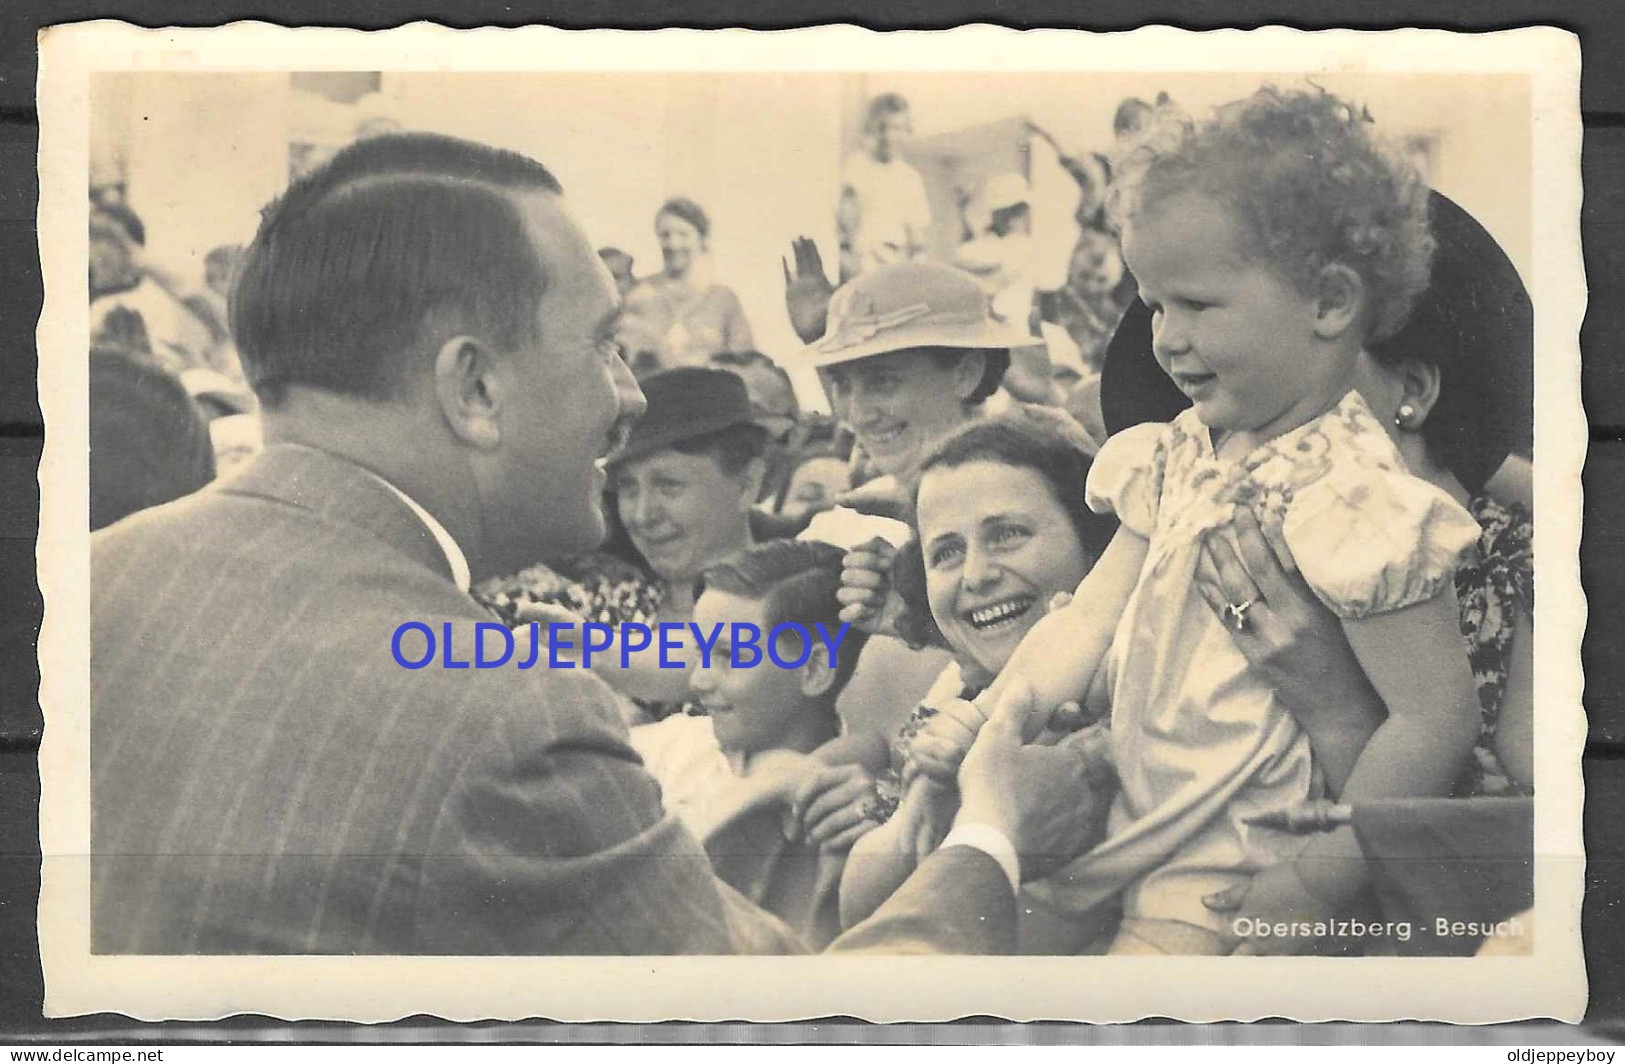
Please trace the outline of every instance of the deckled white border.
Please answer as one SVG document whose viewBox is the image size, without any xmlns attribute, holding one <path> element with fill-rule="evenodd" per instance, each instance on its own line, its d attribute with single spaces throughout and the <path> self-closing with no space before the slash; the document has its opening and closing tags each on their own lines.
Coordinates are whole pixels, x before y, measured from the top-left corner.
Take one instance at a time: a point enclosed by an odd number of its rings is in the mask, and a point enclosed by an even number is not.
<svg viewBox="0 0 1625 1064">
<path fill-rule="evenodd" d="M 148 30 L 107 22 L 54 28 L 43 33 L 39 85 L 42 258 L 47 299 L 39 330 L 40 398 L 45 420 L 39 572 L 47 606 L 39 653 L 47 727 L 42 753 L 40 948 L 51 1017 L 115 1010 L 142 1019 L 206 1019 L 247 1011 L 289 1018 L 388 1020 L 425 1012 L 452 1019 L 544 1017 L 571 1020 L 785 1020 L 844 1014 L 879 1020 L 939 1020 L 974 1014 L 1116 1022 L 1157 1015 L 1204 1021 L 1285 1016 L 1303 1020 L 1431 1019 L 1473 1023 L 1544 1017 L 1579 1020 L 1586 994 L 1579 935 L 1583 874 L 1580 756 L 1584 738 L 1579 649 L 1585 614 L 1579 581 L 1580 481 L 1587 427 L 1580 402 L 1578 334 L 1586 297 L 1579 237 L 1580 176 L 1579 47 L 1574 35 L 1550 27 L 1473 35 L 1437 31 L 1183 31 L 1159 27 L 1109 35 L 977 26 L 936 33 L 875 33 L 846 26 L 778 32 L 457 30 L 422 24 L 378 33 L 241 23 L 214 29 Z M 88 950 L 88 459 L 85 285 L 88 77 L 103 70 L 248 71 L 293 69 L 774 71 L 908 70 L 1516 73 L 1532 79 L 1534 180 L 1532 290 L 1539 357 L 1536 452 L 1540 594 L 1537 601 L 1537 951 L 1530 957 L 1470 959 L 812 958 L 247 958 L 91 957 Z"/>
</svg>

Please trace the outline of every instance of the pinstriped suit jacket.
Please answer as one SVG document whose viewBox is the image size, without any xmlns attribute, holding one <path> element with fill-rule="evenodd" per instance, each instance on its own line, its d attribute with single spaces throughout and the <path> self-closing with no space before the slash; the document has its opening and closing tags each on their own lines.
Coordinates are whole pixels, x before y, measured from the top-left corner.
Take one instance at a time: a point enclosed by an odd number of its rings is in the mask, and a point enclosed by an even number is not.
<svg viewBox="0 0 1625 1064">
<path fill-rule="evenodd" d="M 461 659 L 469 660 L 475 621 L 492 619 L 450 581 L 444 556 L 420 521 L 387 488 L 352 465 L 308 448 L 279 446 L 226 486 L 144 513 L 97 534 L 92 546 L 93 945 L 98 953 L 780 953 L 800 946 L 782 926 L 717 882 L 698 843 L 661 810 L 658 788 L 630 749 L 606 689 L 592 676 L 560 671 L 402 669 L 391 656 L 391 634 L 404 621 L 453 622 Z"/>
<path fill-rule="evenodd" d="M 474 623 L 491 618 L 453 583 L 443 554 L 419 519 L 379 481 L 344 461 L 301 446 L 272 446 L 250 469 L 228 484 L 134 516 L 92 536 L 91 607 L 92 944 L 96 953 L 691 954 L 794 952 L 805 948 L 783 925 L 716 879 L 698 842 L 661 809 L 658 787 L 633 752 L 607 689 L 592 675 L 547 669 L 405 670 L 391 657 L 391 634 L 404 621 L 454 625 L 458 660 L 470 660 Z M 1014 947 L 1014 902 L 995 861 L 974 850 L 934 854 L 886 906 L 832 948 L 876 952 L 1002 952 Z"/>
</svg>

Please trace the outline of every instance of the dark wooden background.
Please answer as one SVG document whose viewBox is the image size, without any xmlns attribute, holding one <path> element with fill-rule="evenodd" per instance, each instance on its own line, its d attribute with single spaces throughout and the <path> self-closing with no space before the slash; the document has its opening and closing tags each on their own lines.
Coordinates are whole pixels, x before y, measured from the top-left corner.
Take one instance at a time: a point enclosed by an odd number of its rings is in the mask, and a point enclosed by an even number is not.
<svg viewBox="0 0 1625 1064">
<path fill-rule="evenodd" d="M 1307 28 L 1419 25 L 1474 30 L 1554 23 L 1579 33 L 1584 51 L 1584 235 L 1590 304 L 1582 334 L 1584 400 L 1592 430 L 1585 473 L 1585 529 L 1580 568 L 1591 608 L 1584 653 L 1590 736 L 1585 755 L 1587 876 L 1585 936 L 1591 994 L 1586 1030 L 1617 1038 L 1625 1034 L 1625 747 L 1625 639 L 1619 606 L 1625 595 L 1625 370 L 1619 347 L 1625 332 L 1625 132 L 1625 6 L 1612 1 L 1474 0 L 1420 3 L 1350 0 L 1334 3 L 1185 0 L 1109 0 L 1082 6 L 1070 0 L 927 0 L 885 4 L 852 0 L 703 3 L 505 3 L 486 0 L 334 3 L 308 0 L 195 2 L 143 0 L 6 0 L 0 7 L 0 627 L 0 1043 L 29 1038 L 181 1039 L 244 1036 L 273 1022 L 250 1016 L 219 1025 L 134 1028 L 111 1015 L 45 1022 L 34 920 L 38 887 L 37 774 L 34 758 L 41 730 L 35 645 L 42 605 L 35 579 L 36 468 L 44 432 L 35 396 L 35 325 L 42 296 L 35 227 L 36 199 L 35 31 L 44 24 L 113 17 L 145 25 L 211 25 L 239 19 L 380 29 L 426 18 L 457 26 L 547 23 L 569 27 L 755 26 L 759 29 L 846 21 L 876 28 L 939 28 L 967 22 L 1116 29 L 1158 22 L 1194 28 L 1286 24 Z M 1032 1031 L 1030 1041 L 1069 1040 L 1078 1031 Z M 711 1030 L 713 1040 L 749 1040 L 753 1034 Z M 326 1035 L 294 1025 L 282 1037 L 320 1038 Z M 666 1028 L 672 1040 L 693 1040 L 693 1028 Z M 43 352 L 43 357 L 83 357 L 82 352 Z"/>
</svg>

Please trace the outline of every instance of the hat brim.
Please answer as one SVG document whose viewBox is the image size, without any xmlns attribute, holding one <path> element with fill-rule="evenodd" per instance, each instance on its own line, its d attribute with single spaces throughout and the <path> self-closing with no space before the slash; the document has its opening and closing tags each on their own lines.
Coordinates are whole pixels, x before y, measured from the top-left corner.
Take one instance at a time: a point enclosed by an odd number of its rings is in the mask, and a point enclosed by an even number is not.
<svg viewBox="0 0 1625 1064">
<path fill-rule="evenodd" d="M 804 366 L 820 368 L 898 351 L 924 347 L 939 347 L 969 349 L 1021 349 L 1045 345 L 1043 340 L 1011 325 L 990 322 L 975 326 L 926 324 L 889 329 L 869 339 L 831 349 L 822 347 L 823 340 L 802 349 L 798 363 Z"/>
<path fill-rule="evenodd" d="M 1472 215 L 1436 190 L 1431 193 L 1431 227 L 1438 244 L 1428 288 L 1422 293 L 1404 326 L 1392 336 L 1371 346 L 1391 364 L 1410 359 L 1437 365 L 1444 377 L 1429 419 L 1434 428 L 1429 443 L 1434 459 L 1460 479 L 1470 492 L 1478 492 L 1511 453 L 1526 454 L 1532 449 L 1534 368 L 1533 355 L 1533 309 L 1528 292 L 1506 252 Z M 1105 426 L 1113 434 L 1137 423 L 1170 421 L 1190 402 L 1157 363 L 1152 349 L 1153 313 L 1137 297 L 1129 304 L 1108 345 L 1103 363 L 1100 399 Z"/>
<path fill-rule="evenodd" d="M 635 426 L 625 447 L 610 456 L 609 465 L 614 466 L 649 455 L 678 443 L 738 425 L 750 425 L 761 427 L 749 412 L 729 411 L 685 419 L 679 423 L 671 423 L 640 438 Z"/>
</svg>

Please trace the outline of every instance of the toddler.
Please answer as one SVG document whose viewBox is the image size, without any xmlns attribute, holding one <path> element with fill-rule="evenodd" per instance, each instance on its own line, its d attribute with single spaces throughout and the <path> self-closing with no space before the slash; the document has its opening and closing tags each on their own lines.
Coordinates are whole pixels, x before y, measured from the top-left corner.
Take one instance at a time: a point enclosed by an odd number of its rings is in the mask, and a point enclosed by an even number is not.
<svg viewBox="0 0 1625 1064">
<path fill-rule="evenodd" d="M 1122 233 L 1124 258 L 1154 316 L 1154 356 L 1194 405 L 1168 425 L 1141 425 L 1108 440 L 1087 479 L 1090 506 L 1116 513 L 1122 528 L 1070 603 L 1036 625 L 978 705 L 985 710 L 1023 680 L 1047 706 L 1075 699 L 1099 678 L 1111 693 L 1111 753 L 1120 782 L 1105 841 L 1031 889 L 1050 907 L 1083 913 L 1121 894 L 1124 916 L 1112 952 L 1190 954 L 1227 952 L 1248 922 L 1315 921 L 1347 909 L 1363 884 L 1363 862 L 1349 826 L 1308 839 L 1255 823 L 1261 814 L 1291 810 L 1322 791 L 1307 739 L 1269 686 L 1254 676 L 1223 625 L 1245 628 L 1253 601 L 1228 604 L 1222 624 L 1197 592 L 1197 569 L 1206 536 L 1226 534 L 1236 512 L 1245 507 L 1340 619 L 1350 646 L 1390 714 L 1365 747 L 1341 795 L 1344 801 L 1448 794 L 1471 752 L 1477 729 L 1476 694 L 1461 638 L 1452 574 L 1480 531 L 1468 512 L 1444 493 L 1408 473 L 1393 442 L 1359 395 L 1374 368 L 1369 344 L 1398 330 L 1429 276 L 1428 191 L 1419 176 L 1376 143 L 1368 117 L 1325 91 L 1265 88 L 1205 122 L 1153 129 L 1120 165 L 1109 206 Z"/>
</svg>

